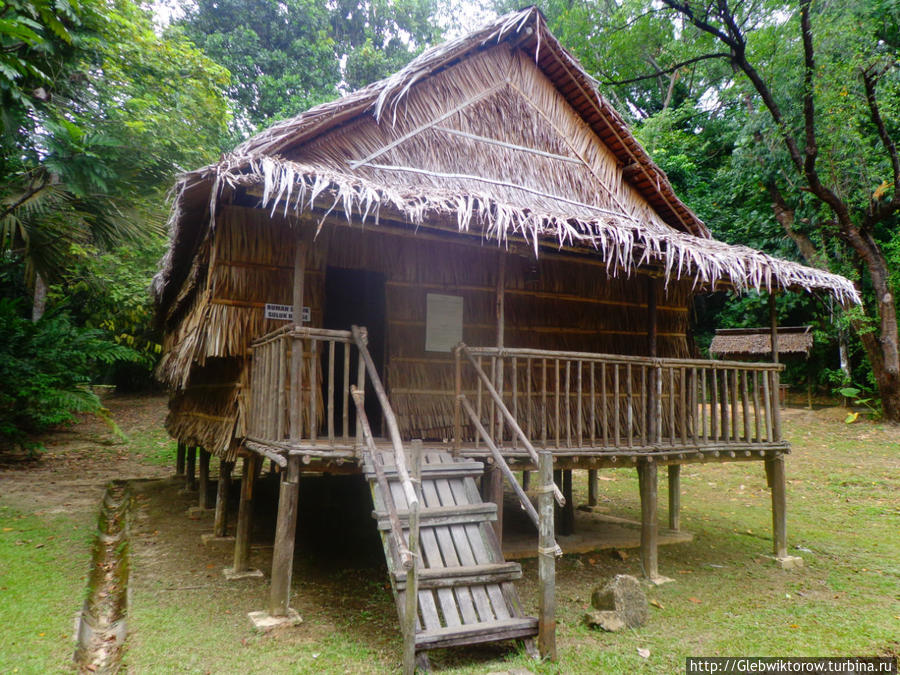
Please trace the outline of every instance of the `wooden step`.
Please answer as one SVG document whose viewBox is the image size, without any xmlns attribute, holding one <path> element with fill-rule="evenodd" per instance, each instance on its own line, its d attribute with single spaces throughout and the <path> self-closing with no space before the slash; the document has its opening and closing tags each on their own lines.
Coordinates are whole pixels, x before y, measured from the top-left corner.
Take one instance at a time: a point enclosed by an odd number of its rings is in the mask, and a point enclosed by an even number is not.
<svg viewBox="0 0 900 675">
<path fill-rule="evenodd" d="M 416 650 L 426 650 L 461 645 L 467 645 L 485 642 L 531 637 L 538 634 L 538 620 L 533 617 L 523 617 L 452 627 L 445 627 L 428 631 L 424 631 L 416 634 Z"/>
<path fill-rule="evenodd" d="M 496 520 L 497 516 L 497 505 L 491 502 L 486 503 L 466 504 L 426 508 L 420 511 L 419 518 L 420 528 L 471 523 L 479 523 Z M 373 518 L 377 519 L 379 530 L 388 531 L 391 527 L 390 520 L 386 511 L 372 511 Z M 407 524 L 409 520 L 409 511 L 404 509 L 397 512 L 401 525 Z"/>
<path fill-rule="evenodd" d="M 514 562 L 499 563 L 465 566 L 420 569 L 418 577 L 418 586 L 419 590 L 506 582 L 520 579 L 522 575 L 521 565 Z M 395 582 L 398 590 L 406 590 L 406 571 L 398 570 L 394 572 Z"/>
<path fill-rule="evenodd" d="M 429 480 L 471 477 L 475 478 L 481 476 L 483 472 L 483 466 L 480 462 L 470 461 L 461 462 L 426 464 L 421 467 L 422 480 Z M 398 474 L 394 466 L 384 466 L 383 470 L 387 480 L 398 480 Z M 365 471 L 367 478 L 375 478 L 375 469 L 366 462 Z"/>
</svg>

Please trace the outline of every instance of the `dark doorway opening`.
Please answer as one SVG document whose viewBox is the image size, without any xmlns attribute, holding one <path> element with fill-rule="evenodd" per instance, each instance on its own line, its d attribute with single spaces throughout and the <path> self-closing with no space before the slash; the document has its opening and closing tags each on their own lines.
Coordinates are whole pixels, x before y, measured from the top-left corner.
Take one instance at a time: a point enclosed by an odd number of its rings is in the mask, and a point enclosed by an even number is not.
<svg viewBox="0 0 900 675">
<path fill-rule="evenodd" d="M 368 333 L 368 348 L 380 378 L 384 381 L 385 339 L 386 328 L 385 307 L 385 280 L 382 274 L 366 270 L 339 268 L 329 266 L 326 271 L 325 288 L 324 329 L 348 330 L 354 325 L 367 327 Z M 365 394 L 365 409 L 374 435 L 379 436 L 382 432 L 382 413 L 368 376 Z M 355 349 L 351 351 L 350 382 L 355 383 L 358 364 L 358 355 Z M 343 382 L 343 361 L 339 358 L 335 364 L 335 382 Z M 337 397 L 335 404 L 336 419 L 340 419 L 343 413 L 343 397 Z M 356 422 L 355 409 L 351 400 L 349 415 L 350 428 L 354 430 Z"/>
</svg>

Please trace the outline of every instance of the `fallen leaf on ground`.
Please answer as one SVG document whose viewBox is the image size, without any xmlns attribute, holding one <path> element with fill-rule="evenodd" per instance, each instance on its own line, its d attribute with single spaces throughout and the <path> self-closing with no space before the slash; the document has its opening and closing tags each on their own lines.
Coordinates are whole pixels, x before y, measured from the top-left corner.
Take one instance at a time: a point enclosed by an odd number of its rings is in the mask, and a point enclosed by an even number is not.
<svg viewBox="0 0 900 675">
<path fill-rule="evenodd" d="M 645 648 L 637 648 L 638 655 L 645 659 L 648 659 L 650 655 L 650 650 Z"/>
<path fill-rule="evenodd" d="M 698 598 L 694 597 L 689 597 L 688 600 L 693 603 L 697 604 L 701 604 L 702 602 L 702 600 Z"/>
<path fill-rule="evenodd" d="M 655 599 L 650 599 L 649 604 L 660 609 L 664 609 L 664 605 L 662 603 Z"/>
</svg>

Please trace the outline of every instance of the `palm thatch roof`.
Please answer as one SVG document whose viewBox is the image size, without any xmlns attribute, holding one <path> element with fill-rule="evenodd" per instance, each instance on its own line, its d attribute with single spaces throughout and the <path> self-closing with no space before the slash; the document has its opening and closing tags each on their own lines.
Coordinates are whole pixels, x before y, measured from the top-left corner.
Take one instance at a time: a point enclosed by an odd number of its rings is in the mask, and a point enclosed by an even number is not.
<svg viewBox="0 0 900 675">
<path fill-rule="evenodd" d="M 711 288 L 721 282 L 737 289 L 778 289 L 827 290 L 843 303 L 860 301 L 854 285 L 843 277 L 714 240 L 705 225 L 676 196 L 664 172 L 656 166 L 630 133 L 623 119 L 600 94 L 590 77 L 549 31 L 540 12 L 533 7 L 504 16 L 480 30 L 428 50 L 391 77 L 275 125 L 238 146 L 220 162 L 183 175 L 175 187 L 170 249 L 153 284 L 159 308 L 170 317 L 195 303 L 200 272 L 196 255 L 201 243 L 215 231 L 217 206 L 238 200 L 285 215 L 312 216 L 320 227 L 336 217 L 355 224 L 377 225 L 384 221 L 472 232 L 503 245 L 511 238 L 524 240 L 537 254 L 541 246 L 572 247 L 602 257 L 610 274 L 628 273 L 640 266 L 655 267 L 669 279 L 689 278 L 698 288 Z"/>
<path fill-rule="evenodd" d="M 771 328 L 740 328 L 738 329 L 717 329 L 709 348 L 710 355 L 726 358 L 749 359 L 770 359 L 772 354 Z M 778 356 L 799 356 L 808 357 L 813 345 L 812 326 L 798 326 L 796 327 L 778 327 L 777 332 Z"/>
</svg>

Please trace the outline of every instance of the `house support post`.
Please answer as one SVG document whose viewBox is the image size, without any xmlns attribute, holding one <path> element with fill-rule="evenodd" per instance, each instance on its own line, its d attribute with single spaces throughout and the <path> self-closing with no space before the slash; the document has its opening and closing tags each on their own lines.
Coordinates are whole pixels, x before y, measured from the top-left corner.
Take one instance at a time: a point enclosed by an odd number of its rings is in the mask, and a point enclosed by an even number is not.
<svg viewBox="0 0 900 675">
<path fill-rule="evenodd" d="M 570 535 L 575 533 L 575 511 L 573 495 L 572 474 L 572 469 L 566 469 L 562 471 L 562 492 L 565 499 L 565 504 L 562 508 L 562 516 L 559 530 L 561 535 Z"/>
<path fill-rule="evenodd" d="M 260 459 L 258 455 L 252 453 L 244 457 L 242 470 L 241 487 L 241 495 L 236 528 L 233 567 L 225 570 L 225 576 L 229 579 L 236 579 L 253 576 L 262 577 L 262 571 L 249 569 L 250 540 L 251 536 L 253 488 Z"/>
<path fill-rule="evenodd" d="M 773 549 L 775 560 L 785 569 L 791 569 L 803 566 L 802 558 L 789 555 L 787 549 L 786 506 L 786 480 L 784 455 L 780 453 L 766 457 L 765 464 L 768 484 L 771 490 L 772 506 L 773 538 Z"/>
<path fill-rule="evenodd" d="M 595 506 L 598 504 L 599 494 L 599 475 L 597 469 L 590 469 L 588 472 L 588 506 Z"/>
<path fill-rule="evenodd" d="M 668 484 L 668 513 L 669 529 L 673 531 L 680 531 L 680 489 L 681 467 L 680 463 L 667 466 Z"/>
<path fill-rule="evenodd" d="M 538 647 L 541 658 L 555 662 L 557 658 L 556 642 L 555 595 L 555 561 L 557 549 L 554 532 L 554 487 L 552 455 L 550 451 L 539 451 L 539 494 L 538 499 L 539 527 L 538 569 L 540 586 L 539 609 L 539 624 Z"/>
<path fill-rule="evenodd" d="M 185 476 L 185 462 L 186 448 L 184 443 L 179 442 L 177 445 L 176 456 L 176 476 Z"/>
<path fill-rule="evenodd" d="M 658 585 L 672 580 L 658 574 L 658 474 L 657 463 L 648 457 L 639 461 L 637 468 L 639 481 L 641 504 L 642 523 L 641 532 L 641 562 L 644 576 L 646 580 L 653 584 Z"/>
<path fill-rule="evenodd" d="M 227 513 L 229 494 L 231 486 L 234 462 L 221 461 L 220 466 L 219 479 L 217 484 L 213 538 L 223 538 L 227 536 Z"/>
<path fill-rule="evenodd" d="M 187 456 L 185 476 L 185 491 L 192 491 L 197 489 L 196 478 L 196 453 L 197 449 L 194 445 L 187 448 Z"/>
<path fill-rule="evenodd" d="M 210 452 L 200 447 L 199 452 L 199 479 L 198 502 L 198 507 L 200 511 L 204 511 L 208 508 L 209 485 Z"/>
<path fill-rule="evenodd" d="M 485 488 L 485 499 L 497 505 L 497 518 L 492 524 L 498 541 L 502 544 L 503 526 L 503 515 L 504 477 L 501 469 L 496 464 L 492 464 L 487 470 L 484 476 Z"/>
<path fill-rule="evenodd" d="M 289 607 L 290 601 L 299 492 L 300 456 L 289 456 L 287 468 L 281 473 L 276 530 L 272 563 L 270 595 L 268 612 L 254 612 L 249 615 L 257 626 L 265 628 L 284 623 L 296 624 L 301 621 L 298 613 Z"/>
</svg>

